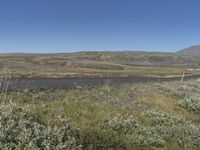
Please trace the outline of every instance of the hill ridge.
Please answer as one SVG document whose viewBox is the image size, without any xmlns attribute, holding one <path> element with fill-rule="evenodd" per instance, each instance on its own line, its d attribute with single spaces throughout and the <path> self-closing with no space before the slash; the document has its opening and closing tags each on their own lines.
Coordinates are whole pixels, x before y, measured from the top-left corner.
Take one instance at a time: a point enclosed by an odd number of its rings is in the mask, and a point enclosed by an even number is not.
<svg viewBox="0 0 200 150">
<path fill-rule="evenodd" d="M 200 56 L 200 45 L 193 45 L 193 46 L 183 49 L 177 52 L 179 53 L 191 55 L 196 55 Z"/>
</svg>

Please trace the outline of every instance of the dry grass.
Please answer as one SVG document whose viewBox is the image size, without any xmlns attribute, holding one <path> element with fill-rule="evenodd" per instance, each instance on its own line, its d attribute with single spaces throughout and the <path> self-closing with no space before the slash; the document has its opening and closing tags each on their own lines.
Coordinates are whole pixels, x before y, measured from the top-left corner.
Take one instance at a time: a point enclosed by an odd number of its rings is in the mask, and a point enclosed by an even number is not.
<svg viewBox="0 0 200 150">
<path fill-rule="evenodd" d="M 21 54 L 0 55 L 0 64 L 8 63 L 10 67 L 10 71 L 12 72 L 12 76 L 27 76 L 31 77 L 35 76 L 46 77 L 67 77 L 76 76 L 80 77 L 85 76 L 96 76 L 100 77 L 105 76 L 118 76 L 151 75 L 163 76 L 170 75 L 181 75 L 183 72 L 187 74 L 200 72 L 196 70 L 187 70 L 190 68 L 198 68 L 198 63 L 200 63 L 197 58 L 192 58 L 184 56 L 180 56 L 176 54 L 155 53 L 151 53 L 117 52 L 100 52 L 102 53 L 94 52 L 88 52 L 86 53 L 57 54 L 45 54 L 41 55 Z M 3 75 L 2 71 L 0 74 Z"/>
</svg>

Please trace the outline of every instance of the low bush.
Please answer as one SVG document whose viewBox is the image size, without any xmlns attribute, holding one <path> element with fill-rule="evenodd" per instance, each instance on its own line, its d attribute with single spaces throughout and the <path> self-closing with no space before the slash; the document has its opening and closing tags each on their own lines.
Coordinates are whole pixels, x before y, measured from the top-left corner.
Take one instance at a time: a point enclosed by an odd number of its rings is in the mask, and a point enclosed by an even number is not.
<svg viewBox="0 0 200 150">
<path fill-rule="evenodd" d="M 186 96 L 178 101 L 179 105 L 190 111 L 192 111 L 198 113 L 200 112 L 200 94 L 192 94 L 194 95 Z"/>
<path fill-rule="evenodd" d="M 104 120 L 103 125 L 104 128 L 108 127 L 112 129 L 113 131 L 117 132 L 121 135 L 127 135 L 127 138 L 133 140 L 136 145 L 138 144 L 140 145 L 152 147 L 165 147 L 167 142 L 172 141 L 181 147 L 187 149 L 199 149 L 200 147 L 200 127 L 195 125 L 190 122 L 186 121 L 184 121 L 175 117 L 165 113 L 157 112 L 154 110 L 149 110 L 151 111 L 147 111 L 148 115 L 146 114 L 154 123 L 153 126 L 143 125 L 136 120 L 138 119 L 136 119 L 131 116 L 127 117 L 127 116 L 118 115 L 113 117 L 109 117 Z"/>
<path fill-rule="evenodd" d="M 124 118 L 124 116 L 119 115 L 112 118 L 108 118 L 104 120 L 104 126 L 108 126 L 109 127 L 113 130 L 122 134 L 127 134 L 131 135 L 132 140 L 134 140 L 136 144 L 152 146 L 162 146 L 166 143 L 165 142 L 160 135 L 159 135 L 153 130 L 151 130 L 151 128 L 141 125 L 138 121 L 131 116 L 126 118 Z"/>
<path fill-rule="evenodd" d="M 153 110 L 155 109 L 150 109 L 152 110 L 147 110 L 142 113 L 151 120 L 152 125 L 156 126 L 160 125 L 164 126 L 168 126 L 177 125 L 178 123 L 182 123 L 183 121 L 183 120 L 177 117 L 164 112 Z"/>
<path fill-rule="evenodd" d="M 70 126 L 66 120 L 67 119 L 65 119 L 61 117 L 57 117 L 57 120 L 53 120 L 58 122 L 59 126 L 53 125 L 55 126 L 45 126 L 36 121 L 31 115 L 28 108 L 23 108 L 13 105 L 1 105 L 0 108 L 0 149 L 25 149 L 23 150 L 29 149 L 52 150 L 56 149 L 61 150 L 81 150 L 82 148 L 80 144 L 79 143 L 79 136 L 76 130 Z"/>
</svg>

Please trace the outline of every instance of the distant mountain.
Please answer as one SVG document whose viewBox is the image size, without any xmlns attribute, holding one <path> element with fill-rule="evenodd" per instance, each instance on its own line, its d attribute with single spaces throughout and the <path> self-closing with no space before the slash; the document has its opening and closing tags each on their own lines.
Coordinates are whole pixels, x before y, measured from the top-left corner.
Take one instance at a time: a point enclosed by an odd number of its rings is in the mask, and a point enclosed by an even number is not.
<svg viewBox="0 0 200 150">
<path fill-rule="evenodd" d="M 190 55 L 200 56 L 200 45 L 194 45 L 196 46 L 192 46 L 188 48 L 186 48 L 182 50 L 178 51 L 178 53 Z"/>
</svg>

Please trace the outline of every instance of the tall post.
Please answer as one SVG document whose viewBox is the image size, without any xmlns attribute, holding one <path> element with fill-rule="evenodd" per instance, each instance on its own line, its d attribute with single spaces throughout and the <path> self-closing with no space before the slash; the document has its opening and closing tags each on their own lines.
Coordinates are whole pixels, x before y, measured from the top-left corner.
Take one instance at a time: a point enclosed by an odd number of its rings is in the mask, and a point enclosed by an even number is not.
<svg viewBox="0 0 200 150">
<path fill-rule="evenodd" d="M 181 82 L 183 82 L 183 81 L 185 74 L 184 72 L 181 78 Z"/>
</svg>

